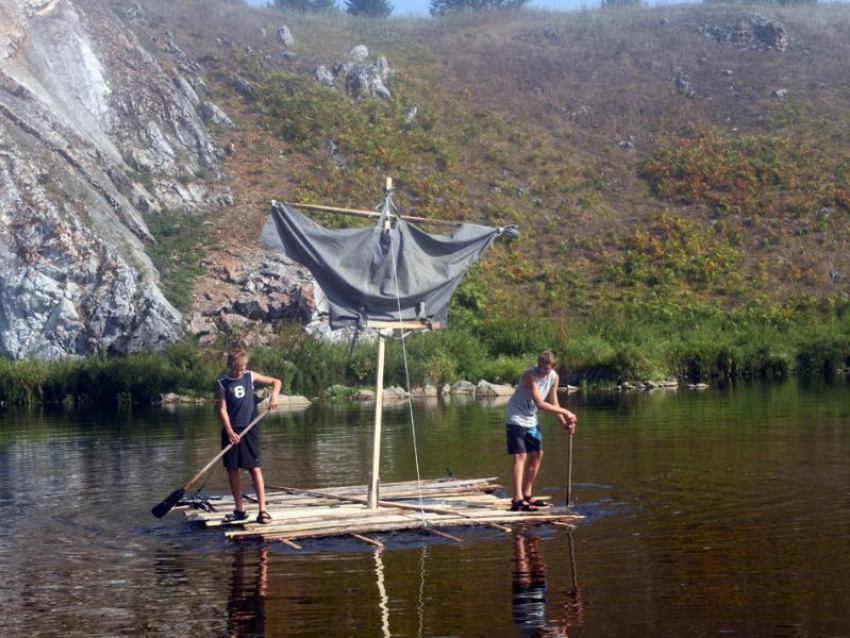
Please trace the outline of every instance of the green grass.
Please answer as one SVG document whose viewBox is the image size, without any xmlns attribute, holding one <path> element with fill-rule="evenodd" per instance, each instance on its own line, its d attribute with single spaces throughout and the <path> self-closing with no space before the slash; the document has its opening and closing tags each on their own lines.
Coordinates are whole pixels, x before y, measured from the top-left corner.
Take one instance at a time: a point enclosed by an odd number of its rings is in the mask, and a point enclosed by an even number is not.
<svg viewBox="0 0 850 638">
<path fill-rule="evenodd" d="M 850 312 L 845 301 L 829 307 L 805 304 L 794 307 L 755 304 L 728 313 L 706 305 L 636 304 L 627 311 L 614 307 L 583 323 L 564 323 L 506 313 L 472 321 L 458 320 L 452 328 L 412 336 L 405 341 L 411 385 L 451 383 L 460 379 L 515 383 L 522 371 L 535 362 L 537 353 L 548 348 L 559 352 L 563 380 L 571 383 L 610 384 L 622 381 L 657 380 L 671 375 L 687 381 L 746 378 L 781 378 L 792 373 L 802 376 L 831 376 L 837 368 L 850 367 Z M 226 369 L 224 349 L 200 349 L 192 343 L 182 343 L 158 353 L 135 354 L 120 358 L 98 357 L 49 363 L 0 359 L 0 401 L 15 404 L 58 402 L 85 404 L 119 402 L 151 403 L 168 391 L 212 398 L 214 379 Z M 251 368 L 282 379 L 284 393 L 318 397 L 329 386 L 370 387 L 375 383 L 376 344 L 359 343 L 350 355 L 348 345 L 321 342 L 302 334 L 298 325 L 289 325 L 281 334 L 277 345 L 252 349 Z M 384 384 L 406 386 L 405 366 L 400 342 L 388 343 Z"/>
<path fill-rule="evenodd" d="M 204 272 L 199 263 L 205 252 L 206 242 L 202 217 L 166 211 L 146 216 L 147 225 L 156 242 L 147 246 L 147 251 L 154 265 L 160 273 L 160 282 L 163 293 L 174 306 L 182 311 L 190 307 L 193 284 Z"/>
</svg>

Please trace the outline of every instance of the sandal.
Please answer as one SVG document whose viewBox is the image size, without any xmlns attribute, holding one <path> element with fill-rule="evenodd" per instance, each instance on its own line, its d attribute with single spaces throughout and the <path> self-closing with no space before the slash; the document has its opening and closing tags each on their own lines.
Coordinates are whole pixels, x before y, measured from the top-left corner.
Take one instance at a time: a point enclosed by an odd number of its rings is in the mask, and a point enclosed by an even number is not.
<svg viewBox="0 0 850 638">
<path fill-rule="evenodd" d="M 521 511 L 524 512 L 534 512 L 538 511 L 538 508 L 522 500 L 518 501 L 515 501 L 511 501 L 510 511 L 515 512 Z"/>
<path fill-rule="evenodd" d="M 524 497 L 524 501 L 528 504 L 535 507 L 549 507 L 550 503 L 542 500 L 531 497 Z"/>
<path fill-rule="evenodd" d="M 272 518 L 268 512 L 264 510 L 261 510 L 256 518 L 256 522 L 263 525 L 268 524 L 272 521 Z"/>
<path fill-rule="evenodd" d="M 248 519 L 248 515 L 247 511 L 243 510 L 235 510 L 230 514 L 228 514 L 223 517 L 222 522 L 225 523 L 240 522 Z"/>
</svg>

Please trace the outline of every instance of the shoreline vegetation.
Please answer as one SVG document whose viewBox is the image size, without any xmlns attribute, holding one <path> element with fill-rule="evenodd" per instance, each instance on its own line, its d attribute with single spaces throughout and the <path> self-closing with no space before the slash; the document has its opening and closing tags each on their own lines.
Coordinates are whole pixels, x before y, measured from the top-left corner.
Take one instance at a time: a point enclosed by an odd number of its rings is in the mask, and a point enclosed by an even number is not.
<svg viewBox="0 0 850 638">
<path fill-rule="evenodd" d="M 408 337 L 406 344 L 411 387 L 454 385 L 458 381 L 484 379 L 493 384 L 515 384 L 524 369 L 533 364 L 537 352 L 550 348 L 558 351 L 561 382 L 586 389 L 623 387 L 674 378 L 684 385 L 740 379 L 781 379 L 791 375 L 809 378 L 834 376 L 850 369 L 850 313 L 846 304 L 839 308 L 825 308 L 801 302 L 795 307 L 744 308 L 726 313 L 706 306 L 679 307 L 639 305 L 602 312 L 593 320 L 577 321 L 474 315 L 455 305 L 449 329 Z M 99 356 L 52 361 L 0 359 L 0 403 L 22 405 L 57 403 L 78 405 L 126 403 L 159 403 L 166 393 L 211 400 L 214 381 L 224 371 L 229 342 L 205 348 L 187 340 L 154 353 L 139 353 L 121 357 Z M 283 379 L 282 394 L 325 400 L 351 396 L 356 390 L 375 387 L 376 344 L 361 340 L 351 351 L 349 343 L 325 343 L 306 335 L 298 324 L 283 324 L 272 344 L 251 348 L 251 366 Z M 406 386 L 404 360 L 400 342 L 388 342 L 384 387 Z"/>
</svg>

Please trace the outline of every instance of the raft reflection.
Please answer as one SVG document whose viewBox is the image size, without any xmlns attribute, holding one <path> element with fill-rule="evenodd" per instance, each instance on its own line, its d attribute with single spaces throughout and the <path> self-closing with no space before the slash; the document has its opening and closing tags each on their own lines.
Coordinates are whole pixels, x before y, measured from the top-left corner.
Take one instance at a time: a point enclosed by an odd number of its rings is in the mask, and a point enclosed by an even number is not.
<svg viewBox="0 0 850 638">
<path fill-rule="evenodd" d="M 540 549 L 540 537 L 530 533 L 515 533 L 514 538 L 515 562 L 512 583 L 512 612 L 514 624 L 521 636 L 540 638 L 566 637 L 570 628 L 581 624 L 583 617 L 583 603 L 581 597 L 581 591 L 577 583 L 577 572 L 574 555 L 571 532 L 568 537 L 572 581 L 571 587 L 566 593 L 567 598 L 557 619 L 547 619 L 547 584 L 546 565 Z"/>
<path fill-rule="evenodd" d="M 227 638 L 261 638 L 265 636 L 266 613 L 265 606 L 267 587 L 268 547 L 263 546 L 256 548 L 241 547 L 234 553 L 232 570 L 231 591 L 227 606 Z"/>
</svg>

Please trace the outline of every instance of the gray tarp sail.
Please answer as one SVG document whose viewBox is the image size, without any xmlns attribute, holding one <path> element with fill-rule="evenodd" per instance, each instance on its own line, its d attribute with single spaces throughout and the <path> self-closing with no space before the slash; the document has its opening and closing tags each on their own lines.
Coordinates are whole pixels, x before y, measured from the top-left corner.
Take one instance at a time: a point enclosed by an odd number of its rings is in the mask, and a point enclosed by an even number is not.
<svg viewBox="0 0 850 638">
<path fill-rule="evenodd" d="M 400 219 L 387 231 L 380 224 L 366 228 L 328 229 L 306 218 L 296 208 L 274 201 L 260 239 L 268 246 L 281 251 L 289 258 L 310 270 L 329 301 L 331 327 L 335 329 L 368 320 L 403 320 L 426 319 L 445 325 L 450 298 L 467 270 L 483 253 L 502 231 L 498 228 L 464 223 L 451 235 L 431 235 Z M 395 278 L 398 274 L 398 298 Z"/>
</svg>

